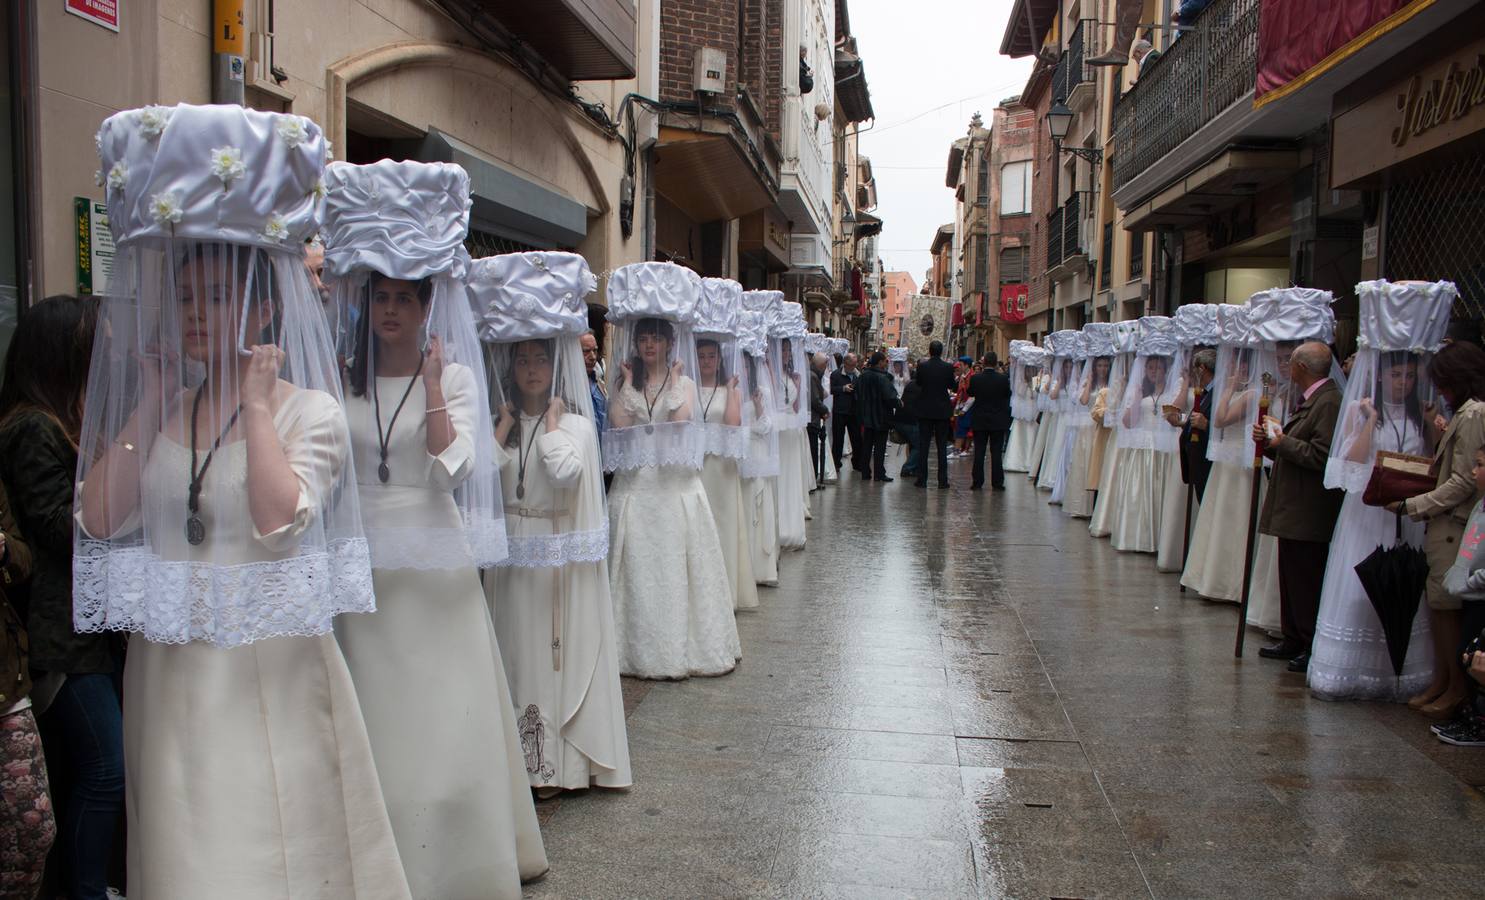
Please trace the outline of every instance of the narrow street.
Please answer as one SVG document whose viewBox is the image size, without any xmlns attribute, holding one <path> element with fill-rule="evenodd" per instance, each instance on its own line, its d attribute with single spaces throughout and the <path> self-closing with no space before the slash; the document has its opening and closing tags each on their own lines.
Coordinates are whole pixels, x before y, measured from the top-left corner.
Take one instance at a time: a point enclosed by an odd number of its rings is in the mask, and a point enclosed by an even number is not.
<svg viewBox="0 0 1485 900">
<path fill-rule="evenodd" d="M 729 677 L 654 684 L 625 681 L 636 786 L 627 792 L 588 792 L 539 805 L 552 873 L 526 890 L 533 897 L 1285 897 L 1477 895 L 1485 875 L 1485 803 L 1470 785 L 1485 783 L 1479 754 L 1442 747 L 1405 707 L 1312 700 L 1300 677 L 1255 656 L 1262 637 L 1251 634 L 1245 660 L 1232 659 L 1234 608 L 1182 598 L 1174 576 L 1156 574 L 1153 558 L 1113 552 L 1014 474 L 1005 493 L 969 493 L 965 460 L 951 492 L 846 481 L 816 494 L 807 550 L 786 556 L 779 588 L 766 592 L 761 609 L 739 615 L 745 659 Z"/>
</svg>

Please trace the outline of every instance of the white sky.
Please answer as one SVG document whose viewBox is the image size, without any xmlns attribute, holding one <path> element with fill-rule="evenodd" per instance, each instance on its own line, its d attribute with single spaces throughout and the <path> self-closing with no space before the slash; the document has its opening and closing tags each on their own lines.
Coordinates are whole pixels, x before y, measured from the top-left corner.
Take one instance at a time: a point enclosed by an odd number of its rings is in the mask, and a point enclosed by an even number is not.
<svg viewBox="0 0 1485 900">
<path fill-rule="evenodd" d="M 987 124 L 998 101 L 1020 93 L 1031 70 L 1031 58 L 1012 60 L 998 54 L 1012 2 L 1004 0 L 849 0 L 850 23 L 864 61 L 876 124 L 861 134 L 861 153 L 871 159 L 878 190 L 878 207 L 874 213 L 884 221 L 878 249 L 887 270 L 906 270 L 920 283 L 931 259 L 928 249 L 937 227 L 953 220 L 953 192 L 943 185 L 949 146 L 966 133 L 971 115 L 980 110 Z"/>
</svg>

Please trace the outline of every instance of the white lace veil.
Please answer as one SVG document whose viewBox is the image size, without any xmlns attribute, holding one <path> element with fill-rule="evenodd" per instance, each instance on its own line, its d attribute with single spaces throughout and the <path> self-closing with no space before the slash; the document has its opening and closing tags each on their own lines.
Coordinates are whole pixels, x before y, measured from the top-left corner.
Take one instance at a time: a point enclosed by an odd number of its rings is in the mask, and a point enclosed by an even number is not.
<svg viewBox="0 0 1485 900">
<path fill-rule="evenodd" d="M 1217 365 L 1210 388 L 1213 393 L 1207 451 L 1207 457 L 1211 462 L 1243 466 L 1253 466 L 1254 450 L 1249 432 L 1255 420 L 1250 409 L 1249 393 L 1261 389 L 1254 373 L 1255 344 L 1246 306 L 1225 304 L 1218 307 L 1218 342 Z"/>
<path fill-rule="evenodd" d="M 1248 421 L 1257 421 L 1262 395 L 1262 374 L 1269 374 L 1272 386 L 1268 414 L 1283 423 L 1302 403 L 1301 392 L 1292 379 L 1290 362 L 1294 350 L 1303 343 L 1313 341 L 1329 344 L 1333 341 L 1335 318 L 1331 308 L 1333 297 L 1330 292 L 1306 288 L 1291 287 L 1258 292 L 1248 300 L 1249 318 L 1254 344 L 1254 370 L 1258 388 L 1249 392 Z M 1338 387 L 1344 388 L 1345 380 L 1338 361 L 1332 359 L 1331 377 Z M 1250 432 L 1246 445 L 1250 452 L 1253 446 Z"/>
<path fill-rule="evenodd" d="M 350 336 L 338 342 L 347 362 L 345 398 L 350 419 L 371 424 L 380 415 L 389 431 L 403 428 L 426 438 L 426 418 L 400 416 L 401 378 L 393 382 L 396 389 L 374 390 L 382 378 L 380 363 L 392 338 L 378 336 L 379 304 L 395 304 L 400 297 L 416 296 L 423 316 L 418 333 L 397 336 L 425 351 L 437 340 L 443 361 L 442 386 L 447 413 L 455 434 L 454 442 L 424 470 L 404 472 L 383 464 L 381 442 L 355 441 L 358 478 L 374 569 L 437 569 L 495 566 L 507 553 L 499 471 L 488 421 L 489 393 L 482 352 L 464 282 L 469 260 L 462 244 L 468 232 L 470 200 L 468 175 L 457 164 L 384 161 L 369 165 L 331 163 L 327 168 L 325 277 Z M 456 518 L 407 509 L 410 488 L 421 489 L 451 484 Z M 407 393 L 426 390 L 421 361 L 418 376 L 406 384 Z"/>
<path fill-rule="evenodd" d="M 588 379 L 580 341 L 588 326 L 585 298 L 596 290 L 596 280 L 581 255 L 558 252 L 527 252 L 474 260 L 468 280 L 469 294 L 485 350 L 491 388 L 491 413 L 497 421 L 505 414 L 513 419 L 503 446 L 496 449 L 502 461 L 503 501 L 511 515 L 531 517 L 524 485 L 526 468 L 546 464 L 544 448 L 556 458 L 576 462 L 576 477 L 564 478 L 555 491 L 553 509 L 537 511 L 546 533 L 531 534 L 525 529 L 508 537 L 509 553 L 500 566 L 543 567 L 604 560 L 608 552 L 608 532 L 601 459 Z M 529 434 L 523 432 L 522 409 L 547 409 L 554 399 L 560 403 L 559 434 L 551 435 L 540 426 Z M 530 396 L 522 395 L 522 378 L 531 378 Z"/>
<path fill-rule="evenodd" d="M 1088 323 L 1083 328 L 1083 361 L 1075 399 L 1080 412 L 1071 423 L 1076 428 L 1090 427 L 1095 424 L 1089 412 L 1100 391 L 1109 388 L 1115 356 L 1115 327 L 1113 323 Z"/>
<path fill-rule="evenodd" d="M 741 375 L 742 353 L 738 336 L 740 315 L 742 311 L 742 289 L 740 284 L 729 279 L 703 278 L 697 308 L 697 318 L 694 328 L 698 366 L 697 390 L 700 403 L 707 454 L 737 460 L 745 459 L 749 450 L 749 426 L 752 415 L 744 398 Z"/>
<path fill-rule="evenodd" d="M 772 382 L 767 363 L 768 339 L 762 313 L 744 309 L 740 314 L 739 325 L 740 345 L 743 351 L 743 365 L 739 371 L 745 402 L 750 440 L 748 455 L 740 464 L 740 472 L 743 478 L 767 478 L 779 475 L 779 446 L 778 431 L 773 422 L 775 405 Z"/>
<path fill-rule="evenodd" d="M 1047 406 L 1048 410 L 1060 414 L 1073 412 L 1072 396 L 1075 391 L 1079 370 L 1077 359 L 1079 332 L 1069 329 L 1054 332 L 1046 336 L 1046 349 L 1050 352 L 1049 371 L 1050 381 Z"/>
<path fill-rule="evenodd" d="M 74 627 L 80 632 L 129 631 L 158 643 L 206 642 L 229 648 L 276 636 L 329 634 L 335 614 L 374 610 L 368 550 L 362 529 L 338 369 L 322 305 L 303 261 L 302 245 L 319 227 L 326 143 L 311 120 L 236 107 L 179 105 L 120 112 L 105 121 L 97 137 L 117 254 L 97 329 L 79 448 L 73 566 Z M 273 505 L 248 474 L 247 437 L 249 431 L 275 439 L 298 488 L 292 510 Z M 274 380 L 274 356 L 283 360 Z"/>
<path fill-rule="evenodd" d="M 700 277 L 687 268 L 672 263 L 648 262 L 622 266 L 611 275 L 607 288 L 612 336 L 608 414 L 602 448 L 606 470 L 617 471 L 671 465 L 699 469 L 703 465 L 705 440 L 695 379 L 698 371 L 693 329 L 701 286 Z"/>
<path fill-rule="evenodd" d="M 1451 282 L 1434 283 L 1371 281 L 1358 284 L 1359 324 L 1358 349 L 1344 391 L 1343 403 L 1325 473 L 1326 487 L 1360 493 L 1367 485 L 1379 450 L 1432 457 L 1433 451 L 1426 422 L 1431 418 L 1430 404 L 1437 403 L 1436 391 L 1428 375 L 1429 362 L 1442 343 L 1458 291 Z"/>
<path fill-rule="evenodd" d="M 1137 353 L 1127 377 L 1123 403 L 1119 413 L 1118 448 L 1151 449 L 1163 453 L 1173 452 L 1178 448 L 1179 429 L 1172 427 L 1164 417 L 1163 407 L 1174 403 L 1181 381 L 1176 365 L 1180 343 L 1176 324 L 1171 318 L 1162 316 L 1145 316 L 1140 321 L 1140 335 Z"/>
<path fill-rule="evenodd" d="M 805 352 L 806 327 L 800 304 L 785 301 L 771 308 L 772 317 L 768 324 L 772 351 L 779 363 L 774 370 L 774 385 L 776 408 L 776 427 L 784 430 L 805 427 L 809 419 L 808 383 L 806 379 L 808 368 Z"/>
</svg>

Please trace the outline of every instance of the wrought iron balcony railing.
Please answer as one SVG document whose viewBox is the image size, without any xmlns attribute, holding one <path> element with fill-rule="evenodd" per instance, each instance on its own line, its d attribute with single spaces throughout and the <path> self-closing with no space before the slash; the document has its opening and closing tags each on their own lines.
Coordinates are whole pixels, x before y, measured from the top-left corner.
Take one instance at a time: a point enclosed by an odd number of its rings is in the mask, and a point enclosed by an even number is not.
<svg viewBox="0 0 1485 900">
<path fill-rule="evenodd" d="M 1215 0 L 1195 19 L 1194 30 L 1185 32 L 1156 59 L 1146 64 L 1136 84 L 1116 102 L 1113 117 L 1113 187 L 1117 191 L 1197 132 L 1230 105 L 1248 95 L 1255 86 L 1260 0 Z"/>
<path fill-rule="evenodd" d="M 1081 235 L 1080 193 L 1074 192 L 1063 206 L 1049 214 L 1047 228 L 1047 270 L 1054 269 L 1069 259 L 1083 253 Z"/>
<path fill-rule="evenodd" d="M 1085 62 L 1089 51 L 1096 43 L 1096 20 L 1080 20 L 1071 34 L 1065 51 L 1054 69 L 1052 87 L 1053 102 L 1064 103 L 1073 90 L 1081 84 L 1094 82 L 1095 74 Z"/>
</svg>

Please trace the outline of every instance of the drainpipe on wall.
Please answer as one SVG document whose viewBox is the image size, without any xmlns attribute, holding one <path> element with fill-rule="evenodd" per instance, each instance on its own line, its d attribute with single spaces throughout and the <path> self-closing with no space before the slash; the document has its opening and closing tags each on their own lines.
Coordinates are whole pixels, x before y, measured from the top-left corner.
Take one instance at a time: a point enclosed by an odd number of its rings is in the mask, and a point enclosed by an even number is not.
<svg viewBox="0 0 1485 900">
<path fill-rule="evenodd" d="M 245 105 L 245 65 L 246 35 L 244 10 L 245 0 L 211 0 L 213 25 L 212 78 L 211 94 L 213 103 Z"/>
</svg>

